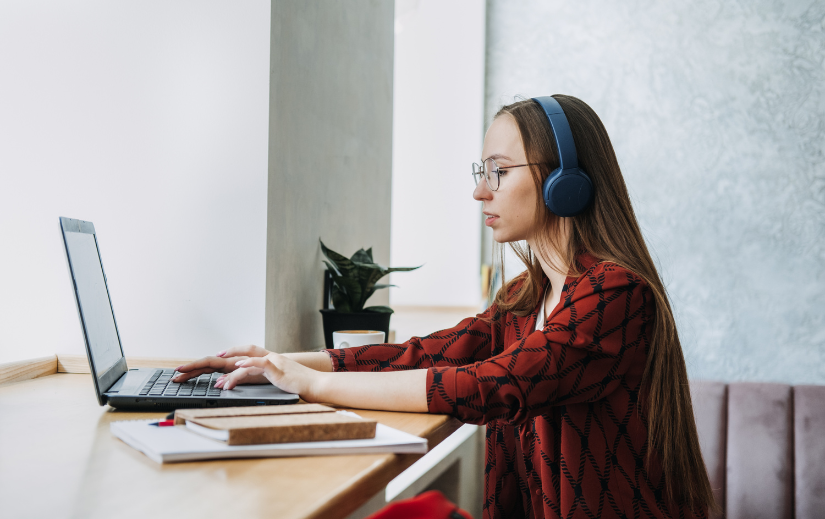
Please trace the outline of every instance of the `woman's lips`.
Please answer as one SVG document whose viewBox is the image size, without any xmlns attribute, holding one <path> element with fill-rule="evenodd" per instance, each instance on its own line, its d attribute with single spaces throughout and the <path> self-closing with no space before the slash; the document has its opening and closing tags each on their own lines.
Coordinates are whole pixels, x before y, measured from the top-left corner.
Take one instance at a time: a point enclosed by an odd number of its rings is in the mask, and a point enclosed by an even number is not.
<svg viewBox="0 0 825 519">
<path fill-rule="evenodd" d="M 485 225 L 488 226 L 492 226 L 493 223 L 498 220 L 499 217 L 496 215 L 484 215 L 486 216 L 485 221 Z"/>
</svg>

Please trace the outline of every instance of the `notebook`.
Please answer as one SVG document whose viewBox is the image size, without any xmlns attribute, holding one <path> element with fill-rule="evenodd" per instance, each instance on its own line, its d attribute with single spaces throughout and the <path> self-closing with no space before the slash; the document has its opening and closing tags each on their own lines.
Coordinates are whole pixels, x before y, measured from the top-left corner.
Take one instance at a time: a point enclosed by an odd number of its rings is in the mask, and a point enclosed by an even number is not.
<svg viewBox="0 0 825 519">
<path fill-rule="evenodd" d="M 290 406 L 234 407 L 215 409 L 201 409 L 179 410 L 175 411 L 175 424 L 184 425 L 190 430 L 213 439 L 224 441 L 231 445 L 241 445 L 359 439 L 374 438 L 377 421 L 364 419 L 353 413 L 342 411 L 320 404 L 299 404 Z"/>
<path fill-rule="evenodd" d="M 376 426 L 375 437 L 370 439 L 340 440 L 248 445 L 229 445 L 223 441 L 215 440 L 188 430 L 185 426 L 161 427 L 150 425 L 158 420 L 138 420 L 136 421 L 118 421 L 110 424 L 110 430 L 114 435 L 128 445 L 138 450 L 157 463 L 166 463 L 201 460 L 239 458 L 283 457 L 344 454 L 404 453 L 425 454 L 428 447 L 427 440 L 379 423 Z"/>
</svg>

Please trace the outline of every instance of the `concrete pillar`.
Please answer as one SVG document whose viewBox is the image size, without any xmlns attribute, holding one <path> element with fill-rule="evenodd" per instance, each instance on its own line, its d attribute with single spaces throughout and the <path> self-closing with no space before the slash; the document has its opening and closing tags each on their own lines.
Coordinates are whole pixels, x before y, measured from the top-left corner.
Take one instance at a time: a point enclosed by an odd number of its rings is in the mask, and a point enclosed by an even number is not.
<svg viewBox="0 0 825 519">
<path fill-rule="evenodd" d="M 348 0 L 344 3 L 324 0 L 272 0 L 271 51 L 266 293 L 266 349 L 281 352 L 314 350 L 323 346 L 321 318 L 323 269 L 319 238 L 329 247 L 349 256 L 360 247 L 372 247 L 376 261 L 385 266 L 389 263 L 393 85 L 394 2 L 390 0 Z M 367 304 L 388 304 L 388 292 L 382 289 Z"/>
</svg>

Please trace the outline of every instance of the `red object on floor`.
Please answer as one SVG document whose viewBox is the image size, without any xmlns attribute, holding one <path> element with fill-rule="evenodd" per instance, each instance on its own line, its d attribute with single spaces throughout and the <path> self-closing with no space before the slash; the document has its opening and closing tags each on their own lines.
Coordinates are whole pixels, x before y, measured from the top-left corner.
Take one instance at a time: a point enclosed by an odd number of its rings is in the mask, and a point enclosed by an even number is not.
<svg viewBox="0 0 825 519">
<path fill-rule="evenodd" d="M 366 519 L 472 519 L 469 513 L 461 509 L 456 505 L 448 500 L 439 491 L 431 490 L 409 499 L 398 501 L 390 504 L 381 510 Z"/>
</svg>

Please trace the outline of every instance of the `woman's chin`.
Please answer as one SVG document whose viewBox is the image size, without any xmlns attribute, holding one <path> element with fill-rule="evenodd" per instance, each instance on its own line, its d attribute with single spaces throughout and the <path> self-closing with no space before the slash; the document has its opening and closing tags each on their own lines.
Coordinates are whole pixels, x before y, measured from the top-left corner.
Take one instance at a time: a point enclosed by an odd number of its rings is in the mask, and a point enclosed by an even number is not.
<svg viewBox="0 0 825 519">
<path fill-rule="evenodd" d="M 494 241 L 501 244 L 517 241 L 523 240 L 525 238 L 515 236 L 511 233 L 503 232 L 503 230 L 494 230 L 492 236 Z"/>
</svg>

